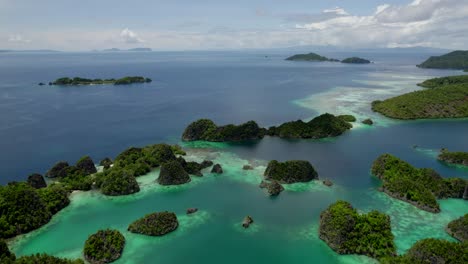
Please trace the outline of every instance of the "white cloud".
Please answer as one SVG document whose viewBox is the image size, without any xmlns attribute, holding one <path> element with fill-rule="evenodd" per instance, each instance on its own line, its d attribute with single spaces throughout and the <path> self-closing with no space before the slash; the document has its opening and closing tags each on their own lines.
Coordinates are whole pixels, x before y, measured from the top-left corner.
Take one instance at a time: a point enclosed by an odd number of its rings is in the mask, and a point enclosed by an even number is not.
<svg viewBox="0 0 468 264">
<path fill-rule="evenodd" d="M 450 48 L 467 48 L 468 36 L 468 0 L 417 0 L 405 5 L 381 5 L 377 7 L 375 13 L 368 16 L 344 15 L 329 19 L 296 25 L 297 29 L 305 30 L 323 43 L 332 43 L 342 46 L 411 46 L 421 45 Z M 464 47 L 459 44 L 465 43 Z"/>
<path fill-rule="evenodd" d="M 339 7 L 336 7 L 332 9 L 326 9 L 321 12 L 325 13 L 332 13 L 338 15 L 349 15 L 344 9 Z"/>
<path fill-rule="evenodd" d="M 121 31 L 120 36 L 121 40 L 126 43 L 131 44 L 138 43 L 142 43 L 145 41 L 140 38 L 139 38 L 137 34 L 127 28 L 126 28 Z"/>
<path fill-rule="evenodd" d="M 16 35 L 10 35 L 8 39 L 8 42 L 19 43 L 29 43 L 32 41 L 28 39 L 25 39 L 22 35 L 18 34 L 14 34 Z"/>
</svg>

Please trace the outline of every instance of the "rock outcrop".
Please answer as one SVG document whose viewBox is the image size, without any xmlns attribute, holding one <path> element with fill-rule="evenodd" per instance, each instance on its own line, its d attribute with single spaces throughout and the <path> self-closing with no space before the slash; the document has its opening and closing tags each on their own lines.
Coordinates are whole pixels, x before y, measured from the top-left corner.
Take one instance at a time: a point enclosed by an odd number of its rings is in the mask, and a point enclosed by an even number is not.
<svg viewBox="0 0 468 264">
<path fill-rule="evenodd" d="M 44 178 L 41 174 L 35 173 L 30 175 L 29 175 L 27 180 L 28 184 L 37 189 L 43 188 L 47 187 L 47 185 Z"/>
<path fill-rule="evenodd" d="M 220 164 L 215 164 L 212 169 L 211 172 L 212 173 L 218 174 L 222 174 L 223 172 L 223 170 Z"/>
<path fill-rule="evenodd" d="M 185 171 L 183 167 L 180 163 L 180 162 L 176 160 L 174 161 L 167 162 L 161 165 L 161 168 L 159 176 L 157 180 L 158 183 L 162 185 L 178 185 L 186 183 L 191 181 L 189 174 Z"/>
<path fill-rule="evenodd" d="M 88 156 L 84 156 L 79 160 L 78 161 L 75 166 L 79 169 L 83 171 L 86 175 L 92 174 L 97 172 L 96 168 L 92 159 Z"/>
<path fill-rule="evenodd" d="M 129 225 L 128 230 L 133 233 L 143 234 L 150 236 L 162 236 L 176 230 L 179 224 L 176 216 L 174 213 L 165 211 L 167 212 L 158 212 L 146 215 L 146 216 L 136 221 Z"/>
<path fill-rule="evenodd" d="M 274 160 L 270 161 L 264 173 L 267 180 L 275 180 L 281 183 L 287 184 L 301 182 L 308 182 L 315 179 L 318 179 L 318 175 L 313 166 L 307 161 L 294 160 L 290 161 L 280 162 Z"/>
<path fill-rule="evenodd" d="M 68 162 L 64 161 L 60 161 L 54 165 L 50 170 L 46 172 L 45 176 L 50 178 L 54 178 L 61 177 L 62 175 L 62 171 L 69 166 Z"/>
<path fill-rule="evenodd" d="M 246 216 L 243 221 L 242 224 L 243 227 L 246 228 L 247 228 L 254 222 L 251 216 Z"/>
</svg>

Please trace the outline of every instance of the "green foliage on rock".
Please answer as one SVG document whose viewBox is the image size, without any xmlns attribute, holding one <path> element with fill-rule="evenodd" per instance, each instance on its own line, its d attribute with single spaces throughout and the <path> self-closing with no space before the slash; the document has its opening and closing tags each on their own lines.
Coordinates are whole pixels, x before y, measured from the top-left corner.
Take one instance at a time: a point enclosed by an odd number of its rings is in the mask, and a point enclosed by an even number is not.
<svg viewBox="0 0 468 264">
<path fill-rule="evenodd" d="M 55 214 L 70 204 L 69 196 L 69 192 L 62 186 L 58 184 L 53 184 L 48 187 L 40 189 L 38 191 L 39 196 L 45 204 L 48 210 L 51 214 Z"/>
<path fill-rule="evenodd" d="M 50 83 L 50 84 L 54 85 L 67 86 L 90 85 L 115 84 L 113 85 L 125 85 L 135 83 L 148 83 L 152 81 L 151 79 L 139 76 L 128 76 L 118 79 L 90 79 L 78 77 L 71 78 L 67 77 L 60 78 Z"/>
<path fill-rule="evenodd" d="M 364 124 L 369 125 L 373 125 L 374 122 L 370 119 L 366 119 L 361 122 Z"/>
<path fill-rule="evenodd" d="M 461 243 L 451 242 L 440 239 L 428 238 L 430 239 L 424 239 L 417 242 L 409 249 L 407 253 L 401 256 L 393 257 L 387 257 L 379 260 L 383 264 L 409 264 L 420 263 L 443 264 L 463 264 L 468 263 L 468 243 Z"/>
<path fill-rule="evenodd" d="M 367 214 L 358 214 L 356 210 L 347 202 L 343 201 L 339 201 L 329 206 L 320 216 L 319 236 L 323 240 L 335 251 L 340 254 L 357 254 L 366 255 L 370 257 L 379 258 L 390 256 L 396 255 L 396 248 L 394 242 L 394 237 L 391 231 L 390 216 L 376 211 L 372 211 Z"/>
<path fill-rule="evenodd" d="M 433 56 L 428 59 L 424 62 L 416 66 L 421 68 L 425 68 L 448 69 L 468 69 L 468 51 L 457 50 L 444 55 L 438 56 Z"/>
<path fill-rule="evenodd" d="M 59 161 L 48 171 L 46 172 L 45 176 L 51 178 L 63 177 L 63 170 L 69 166 L 68 162 L 63 161 Z"/>
<path fill-rule="evenodd" d="M 280 162 L 273 160 L 269 162 L 269 163 L 263 175 L 269 180 L 274 180 L 280 183 L 285 183 L 287 184 L 299 182 L 306 182 L 310 181 L 314 179 L 318 179 L 318 175 L 313 166 L 307 161 L 295 160 Z"/>
<path fill-rule="evenodd" d="M 189 174 L 185 171 L 183 167 L 180 163 L 179 161 L 175 160 L 176 161 L 172 161 L 164 163 L 161 167 L 159 177 L 157 178 L 157 182 L 162 185 L 178 185 L 186 183 L 191 181 Z"/>
<path fill-rule="evenodd" d="M 34 230 L 49 222 L 52 215 L 47 206 L 47 203 L 42 200 L 36 189 L 35 189 L 26 183 L 13 183 L 6 186 L 0 186 L 0 238 L 8 238 Z"/>
<path fill-rule="evenodd" d="M 138 220 L 129 225 L 128 231 L 135 233 L 142 234 L 150 236 L 161 236 L 171 232 L 175 230 L 178 226 L 178 221 L 176 216 L 174 213 L 165 211 L 167 212 L 158 212 L 149 214 Z"/>
<path fill-rule="evenodd" d="M 349 57 L 351 58 L 347 58 L 341 61 L 342 63 L 357 64 L 368 64 L 372 62 L 370 61 L 369 60 L 357 57 Z"/>
<path fill-rule="evenodd" d="M 84 256 L 86 260 L 92 264 L 110 263 L 120 258 L 124 248 L 125 244 L 125 238 L 119 231 L 107 229 L 108 230 L 100 230 L 96 233 L 90 236 L 86 241 L 84 247 Z"/>
<path fill-rule="evenodd" d="M 13 263 L 13 262 L 16 258 L 15 254 L 10 251 L 6 242 L 2 239 L 0 239 L 0 263 Z"/>
<path fill-rule="evenodd" d="M 101 177 L 100 181 L 101 181 L 100 187 L 103 194 L 111 196 L 129 195 L 141 191 L 135 177 L 133 174 L 133 171 L 122 168 L 112 168 L 104 173 Z"/>
<path fill-rule="evenodd" d="M 355 117 L 352 115 L 340 115 L 336 117 L 346 122 L 355 122 L 357 121 L 356 117 Z"/>
<path fill-rule="evenodd" d="M 372 168 L 372 174 L 376 176 L 383 181 L 381 190 L 393 197 L 410 203 L 424 210 L 435 213 L 440 212 L 440 208 L 436 199 L 449 198 L 462 198 L 464 190 L 467 184 L 466 180 L 458 178 L 452 178 L 444 179 L 438 173 L 431 169 L 418 169 L 390 154 L 384 154 L 374 161 Z"/>
<path fill-rule="evenodd" d="M 468 241 L 468 214 L 465 214 L 465 215 L 455 220 L 450 222 L 447 227 L 447 232 L 452 236 L 458 240 L 462 242 Z"/>
<path fill-rule="evenodd" d="M 113 163 L 113 162 L 110 158 L 106 157 L 107 158 L 102 159 L 99 164 L 99 166 L 101 166 L 105 169 L 106 169 L 110 168 Z"/>
<path fill-rule="evenodd" d="M 372 102 L 372 110 L 391 118 L 402 119 L 423 119 L 446 118 L 457 118 L 468 117 L 468 76 L 453 76 L 428 80 L 419 85 L 430 88 L 405 94 L 382 101 L 376 101 Z"/>
<path fill-rule="evenodd" d="M 265 134 L 265 129 L 260 128 L 257 123 L 253 121 L 249 121 L 240 125 L 235 125 L 231 124 L 224 126 L 218 126 L 212 121 L 208 119 L 201 119 L 192 123 L 187 127 L 183 133 L 182 138 L 185 141 L 191 141 L 202 140 L 215 142 L 234 141 L 254 140 L 263 138 Z"/>
<path fill-rule="evenodd" d="M 290 57 L 286 58 L 286 60 L 293 61 L 331 61 L 335 62 L 339 60 L 334 59 L 330 59 L 326 57 L 318 55 L 319 54 L 313 53 L 309 53 L 307 54 L 297 54 Z"/>
<path fill-rule="evenodd" d="M 16 260 L 15 264 L 85 264 L 83 260 L 79 259 L 74 260 L 68 259 L 59 258 L 45 254 L 36 254 L 34 255 L 21 257 Z"/>
<path fill-rule="evenodd" d="M 270 127 L 268 131 L 268 135 L 273 136 L 277 136 L 283 138 L 311 138 L 316 139 L 330 137 L 334 137 L 338 136 L 342 134 L 353 127 L 349 122 L 343 120 L 343 118 L 337 117 L 331 114 L 326 113 L 315 118 L 308 122 L 304 122 L 301 120 L 289 122 L 283 124 L 277 127 Z"/>
<path fill-rule="evenodd" d="M 97 172 L 96 168 L 92 159 L 88 156 L 84 156 L 78 160 L 76 164 L 76 167 L 81 170 L 83 171 L 83 173 L 87 175 L 92 174 Z"/>
<path fill-rule="evenodd" d="M 438 160 L 442 161 L 446 163 L 452 164 L 456 164 L 461 165 L 468 166 L 468 152 L 451 152 L 444 150 L 438 156 Z"/>
<path fill-rule="evenodd" d="M 134 171 L 134 175 L 135 177 L 143 175 L 149 172 L 151 168 L 157 167 L 166 162 L 176 160 L 176 158 L 173 152 L 173 148 L 169 145 L 165 144 L 156 144 L 141 148 L 131 147 L 119 154 L 116 158 L 114 162 L 114 167 L 124 168 L 129 169 Z"/>
</svg>

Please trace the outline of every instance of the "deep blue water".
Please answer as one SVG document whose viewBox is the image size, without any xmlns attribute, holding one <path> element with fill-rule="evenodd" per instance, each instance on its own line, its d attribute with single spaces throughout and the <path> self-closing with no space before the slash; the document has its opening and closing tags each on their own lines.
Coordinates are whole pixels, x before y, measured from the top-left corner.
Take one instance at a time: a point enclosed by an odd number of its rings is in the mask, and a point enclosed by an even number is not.
<svg viewBox="0 0 468 264">
<path fill-rule="evenodd" d="M 420 78 L 457 73 L 452 71 L 421 70 L 413 66 L 425 59 L 429 54 L 357 54 L 376 62 L 369 65 L 345 65 L 337 63 L 305 63 L 283 61 L 289 53 L 275 52 L 179 52 L 170 53 L 139 53 L 10 53 L 0 54 L 0 183 L 23 179 L 33 172 L 44 172 L 59 159 L 73 162 L 86 153 L 97 161 L 106 156 L 114 156 L 130 145 L 136 146 L 165 141 L 177 142 L 184 128 L 189 122 L 202 117 L 210 118 L 221 124 L 255 120 L 264 126 L 274 125 L 282 122 L 315 116 L 319 112 L 297 106 L 293 101 L 340 86 L 374 88 L 356 81 L 391 81 L 401 75 Z M 366 170 L 374 157 L 383 152 L 395 153 L 419 165 L 432 165 L 449 175 L 459 173 L 441 166 L 434 161 L 424 163 L 422 156 L 413 155 L 410 147 L 414 144 L 429 148 L 447 147 L 451 149 L 468 150 L 468 121 L 456 121 L 442 121 L 406 122 L 374 129 L 355 130 L 336 140 L 339 144 L 330 144 L 313 141 L 290 142 L 276 139 L 267 139 L 255 145 L 233 147 L 233 151 L 247 157 L 287 159 L 292 158 L 312 160 L 320 170 L 329 171 L 330 177 L 359 184 L 351 178 L 337 176 L 346 170 Z M 64 76 L 76 76 L 94 78 L 116 78 L 128 75 L 141 75 L 154 79 L 151 84 L 124 86 L 53 87 L 49 86 L 37 86 L 39 82 L 48 82 Z M 325 55 L 337 58 L 343 58 L 353 54 L 338 53 Z M 347 166 L 326 166 L 338 163 Z"/>
</svg>

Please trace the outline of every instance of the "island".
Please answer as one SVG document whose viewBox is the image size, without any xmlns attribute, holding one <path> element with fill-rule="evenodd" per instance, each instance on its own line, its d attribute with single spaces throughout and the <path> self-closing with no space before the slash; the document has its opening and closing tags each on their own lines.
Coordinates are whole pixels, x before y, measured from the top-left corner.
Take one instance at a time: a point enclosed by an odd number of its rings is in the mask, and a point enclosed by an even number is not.
<svg viewBox="0 0 468 264">
<path fill-rule="evenodd" d="M 49 85 L 66 86 L 92 85 L 101 85 L 105 84 L 120 85 L 126 85 L 136 83 L 149 83 L 153 81 L 149 78 L 139 76 L 128 76 L 118 79 L 90 79 L 78 77 L 71 78 L 67 77 L 60 78 L 52 82 L 49 82 Z"/>
<path fill-rule="evenodd" d="M 362 123 L 368 125 L 372 125 L 375 123 L 370 119 L 369 118 L 364 120 L 363 119 Z"/>
<path fill-rule="evenodd" d="M 372 102 L 372 110 L 380 113 L 388 117 L 398 119 L 424 119 L 447 118 L 457 118 L 468 117 L 468 75 L 462 75 L 431 79 L 420 84 L 420 86 L 428 88 L 423 90 L 408 93 L 382 101 L 376 101 Z"/>
<path fill-rule="evenodd" d="M 85 258 L 89 263 L 94 264 L 110 263 L 113 262 L 121 257 L 125 244 L 125 238 L 119 231 L 115 230 L 105 229 L 107 230 L 100 230 L 96 233 L 89 236 L 85 243 L 83 252 Z"/>
<path fill-rule="evenodd" d="M 223 126 L 217 126 L 212 120 L 206 119 L 201 119 L 189 124 L 182 135 L 182 141 L 196 141 L 201 140 L 215 142 L 229 142 L 255 140 L 261 139 L 265 136 L 277 136 L 281 138 L 316 139 L 339 136 L 348 130 L 352 128 L 351 121 L 356 119 L 350 115 L 335 116 L 327 113 L 314 118 L 310 122 L 305 122 L 301 120 L 283 123 L 277 127 L 273 126 L 267 129 L 260 127 L 254 120 L 240 125 L 235 125 L 231 124 Z"/>
<path fill-rule="evenodd" d="M 351 58 L 347 58 L 341 61 L 341 63 L 356 64 L 369 64 L 372 62 L 369 60 L 357 57 L 349 57 Z"/>
<path fill-rule="evenodd" d="M 468 263 L 468 244 L 464 243 L 450 242 L 445 240 L 432 238 L 417 241 L 404 255 L 379 259 L 380 263 L 385 264 L 401 264 L 424 263 L 447 263 L 459 264 Z"/>
<path fill-rule="evenodd" d="M 317 61 L 321 62 L 326 61 L 335 62 L 339 62 L 339 60 L 334 59 L 330 59 L 326 57 L 319 55 L 315 53 L 309 53 L 307 54 L 297 54 L 290 57 L 286 58 L 286 60 L 291 61 Z"/>
<path fill-rule="evenodd" d="M 440 56 L 433 56 L 416 66 L 422 68 L 445 69 L 459 69 L 464 70 L 468 69 L 468 51 L 457 50 Z"/>
<path fill-rule="evenodd" d="M 270 182 L 262 180 L 259 187 L 263 189 L 264 188 L 265 188 L 270 196 L 278 196 L 283 190 L 284 192 L 284 188 L 278 181 L 274 180 L 270 181 Z"/>
<path fill-rule="evenodd" d="M 452 221 L 448 224 L 446 229 L 447 233 L 451 235 L 453 237 L 461 242 L 463 242 L 468 241 L 468 214 L 465 214 L 465 215 L 457 219 Z"/>
<path fill-rule="evenodd" d="M 310 162 L 301 160 L 295 160 L 280 162 L 273 160 L 269 162 L 267 167 L 264 173 L 265 178 L 268 180 L 276 181 L 280 183 L 288 184 L 302 182 L 308 182 L 318 178 L 318 174 Z"/>
<path fill-rule="evenodd" d="M 409 203 L 423 210 L 434 213 L 440 212 L 440 206 L 436 199 L 451 198 L 462 198 L 466 187 L 468 183 L 466 180 L 459 178 L 442 178 L 435 170 L 426 168 L 420 169 L 414 167 L 408 163 L 389 154 L 384 154 L 375 160 L 372 166 L 371 173 L 383 181 L 383 185 L 379 189 L 392 197 Z"/>
<path fill-rule="evenodd" d="M 158 212 L 149 214 L 138 220 L 129 225 L 128 230 L 133 233 L 141 234 L 151 236 L 162 236 L 176 230 L 179 224 L 175 213 L 169 212 Z"/>
<path fill-rule="evenodd" d="M 391 257 L 396 255 L 396 247 L 394 243 L 394 237 L 391 231 L 391 226 L 390 217 L 387 215 L 375 210 L 365 214 L 360 214 L 353 208 L 351 204 L 345 201 L 337 201 L 320 214 L 319 236 L 331 249 L 340 254 L 356 254 L 365 255 L 370 257 L 379 259 L 385 257 Z"/>
<path fill-rule="evenodd" d="M 468 152 L 449 152 L 448 150 L 444 149 L 443 149 L 438 156 L 438 160 L 448 164 L 453 164 L 457 165 L 468 166 Z"/>
<path fill-rule="evenodd" d="M 179 185 L 187 183 L 191 181 L 191 179 L 189 175 L 184 169 L 180 162 L 176 161 L 169 161 L 169 162 L 162 164 L 159 176 L 156 181 L 161 185 Z"/>
</svg>

